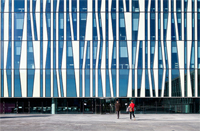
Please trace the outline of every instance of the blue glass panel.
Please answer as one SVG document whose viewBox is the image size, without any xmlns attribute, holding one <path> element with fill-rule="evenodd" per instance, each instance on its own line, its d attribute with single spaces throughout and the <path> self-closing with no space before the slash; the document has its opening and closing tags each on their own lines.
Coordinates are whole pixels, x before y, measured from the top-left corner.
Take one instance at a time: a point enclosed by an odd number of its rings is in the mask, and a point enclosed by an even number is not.
<svg viewBox="0 0 200 131">
<path fill-rule="evenodd" d="M 126 40 L 126 33 L 125 24 L 124 13 L 119 13 L 119 40 Z"/>
<path fill-rule="evenodd" d="M 86 25 L 87 13 L 80 13 L 80 32 L 79 30 L 80 36 L 80 40 L 84 40 L 85 39 Z M 94 21 L 94 27 L 96 25 L 96 21 Z"/>
<path fill-rule="evenodd" d="M 67 41 L 67 68 L 74 69 L 74 66 L 73 55 L 72 45 L 71 41 Z"/>
<path fill-rule="evenodd" d="M 190 68 L 196 68 L 194 67 L 195 61 L 195 57 L 194 59 L 195 55 L 195 52 L 194 47 L 195 49 L 194 44 L 195 46 L 195 41 L 192 41 L 191 55 L 190 53 L 191 56 L 190 63 Z"/>
<path fill-rule="evenodd" d="M 133 13 L 132 18 L 133 23 L 132 24 L 132 40 L 137 40 L 138 36 L 138 32 L 139 22 L 139 13 Z"/>
<path fill-rule="evenodd" d="M 116 12 L 116 0 L 112 0 L 112 5 L 111 10 L 112 12 Z"/>
<path fill-rule="evenodd" d="M 119 41 L 119 68 L 121 69 L 125 69 L 129 68 L 128 56 L 127 43 L 126 41 Z"/>
<path fill-rule="evenodd" d="M 15 0 L 14 3 L 14 12 L 24 12 L 25 3 L 24 0 Z"/>
<path fill-rule="evenodd" d="M 176 41 L 173 41 L 171 42 L 172 46 L 172 68 L 179 68 L 178 58 L 177 45 Z"/>
<path fill-rule="evenodd" d="M 166 69 L 166 75 L 165 80 L 165 84 L 164 97 L 168 97 L 169 95 L 169 79 L 168 81 L 169 75 L 169 69 Z"/>
<path fill-rule="evenodd" d="M 132 69 L 132 97 L 135 97 L 135 71 L 136 70 Z"/>
<path fill-rule="evenodd" d="M 101 70 L 98 70 L 98 97 L 103 97 L 102 83 L 101 74 Z"/>
<path fill-rule="evenodd" d="M 106 97 L 111 97 L 110 85 L 110 81 L 108 80 L 110 80 L 109 75 L 109 70 L 106 70 Z"/>
<path fill-rule="evenodd" d="M 123 0 L 119 0 L 119 12 L 123 12 L 124 11 L 123 4 Z"/>
<path fill-rule="evenodd" d="M 163 65 L 163 60 L 162 56 L 163 58 L 162 53 L 161 41 L 159 41 L 158 44 L 158 65 L 159 63 L 158 68 L 164 68 Z"/>
<path fill-rule="evenodd" d="M 21 92 L 21 84 L 20 77 L 19 70 L 14 70 L 14 79 L 15 77 L 14 82 L 14 97 L 22 97 Z"/>
<path fill-rule="evenodd" d="M 194 98 L 195 94 L 195 70 L 194 69 L 190 69 L 190 79 L 191 83 L 192 95 Z"/>
<path fill-rule="evenodd" d="M 46 69 L 50 69 L 51 67 L 51 43 L 50 42 L 52 41 L 48 41 L 47 51 L 46 60 Z"/>
<path fill-rule="evenodd" d="M 151 80 L 152 84 L 153 96 L 155 96 L 155 85 L 154 76 L 153 69 L 149 69 L 151 70 Z"/>
<path fill-rule="evenodd" d="M 155 13 L 151 12 L 150 15 L 150 40 L 155 40 Z"/>
<path fill-rule="evenodd" d="M 47 97 L 51 97 L 51 70 L 46 70 L 45 75 L 45 86 L 46 84 L 45 91 L 45 96 Z"/>
<path fill-rule="evenodd" d="M 1 94 L 0 94 L 2 98 L 4 95 L 4 70 L 1 70 L 1 75 L 0 73 L 1 77 L 0 80 L 1 78 L 1 88 L 2 86 L 1 90 Z"/>
<path fill-rule="evenodd" d="M 104 41 L 106 42 L 106 69 L 108 69 L 108 65 L 109 61 L 108 63 L 109 51 L 109 45 L 108 41 Z"/>
<path fill-rule="evenodd" d="M 80 97 L 82 97 L 82 69 L 80 67 L 79 71 L 80 75 L 79 80 L 80 92 Z"/>
<path fill-rule="evenodd" d="M 181 92 L 180 79 L 179 70 L 177 69 L 172 69 L 172 97 L 181 97 Z"/>
<path fill-rule="evenodd" d="M 57 68 L 61 69 L 62 65 L 63 52 L 63 48 L 64 44 L 63 41 L 59 41 L 59 52 L 58 50 L 59 57 L 58 59 L 59 67 Z"/>
<path fill-rule="evenodd" d="M 112 68 L 116 69 L 116 41 L 113 41 L 113 45 L 112 56 L 112 61 L 111 68 Z"/>
<path fill-rule="evenodd" d="M 86 59 L 85 68 L 89 69 L 90 67 L 90 41 L 87 41 L 87 46 L 86 55 Z"/>
<path fill-rule="evenodd" d="M 67 17 L 67 40 L 71 40 L 71 33 L 70 24 L 69 13 L 66 13 Z M 81 21 L 80 22 L 81 24 Z"/>
<path fill-rule="evenodd" d="M 97 56 L 97 47 L 98 41 L 93 41 L 93 68 L 96 68 L 96 64 Z"/>
<path fill-rule="evenodd" d="M 68 69 L 67 72 L 67 97 L 77 97 L 76 92 L 75 76 L 74 70 L 75 69 Z"/>
<path fill-rule="evenodd" d="M 77 13 L 72 13 L 73 29 L 74 35 L 74 40 L 77 40 Z M 72 26 L 72 25 L 71 24 L 71 26 Z"/>
<path fill-rule="evenodd" d="M 1 0 L 1 6 L 0 4 L 1 8 L 1 12 L 5 12 L 4 11 L 5 0 Z"/>
<path fill-rule="evenodd" d="M 140 43 L 139 48 L 138 62 L 138 68 L 143 68 L 143 44 L 146 44 L 142 41 L 140 41 L 139 45 Z"/>
<path fill-rule="evenodd" d="M 150 44 L 150 68 L 153 68 L 154 59 L 155 45 L 155 41 L 151 41 Z"/>
<path fill-rule="evenodd" d="M 15 34 L 14 39 L 17 40 L 21 40 L 22 38 L 23 29 L 24 17 L 24 13 L 15 13 L 14 16 L 14 36 Z"/>
<path fill-rule="evenodd" d="M 199 12 L 197 14 L 197 40 L 200 40 L 200 7 L 199 8 Z M 200 6 L 200 2 L 199 1 L 199 6 Z"/>
<path fill-rule="evenodd" d="M 197 49 L 198 55 L 197 53 L 198 57 L 198 69 L 200 69 L 200 41 L 198 41 L 198 51 Z"/>
<path fill-rule="evenodd" d="M 64 12 L 64 0 L 58 0 L 60 1 L 59 6 L 59 12 Z"/>
<path fill-rule="evenodd" d="M 77 12 L 77 1 L 73 0 L 72 3 L 72 12 Z"/>
<path fill-rule="evenodd" d="M 126 97 L 127 95 L 128 82 L 129 70 L 127 69 L 119 69 L 119 97 Z"/>
<path fill-rule="evenodd" d="M 116 12 L 112 12 L 111 14 L 112 24 L 112 28 L 113 36 L 113 40 L 116 40 L 116 34 L 117 36 L 116 31 Z"/>
<path fill-rule="evenodd" d="M 34 78 L 35 70 L 27 70 L 27 75 L 28 75 L 27 79 L 28 78 L 27 84 L 27 88 L 28 90 L 27 89 L 28 95 L 28 97 L 32 97 L 33 96 L 33 92 Z"/>
<path fill-rule="evenodd" d="M 1 41 L 0 42 L 1 46 L 0 44 L 1 48 L 0 52 L 1 56 L 0 58 L 1 64 L 0 62 L 1 66 L 0 64 L 0 69 L 3 69 L 4 67 L 4 43 L 5 42 Z"/>
<path fill-rule="evenodd" d="M 96 80 L 95 82 L 96 78 L 96 74 L 95 76 L 96 72 L 96 70 L 93 70 L 93 77 L 92 75 L 93 79 L 93 95 L 91 96 L 95 97 L 96 95 L 95 91 L 96 92 L 95 86 L 96 82 Z"/>
<path fill-rule="evenodd" d="M 98 40 L 97 30 L 96 17 L 95 13 L 93 13 L 93 40 Z M 84 26 L 84 28 L 85 28 L 85 27 Z"/>
<path fill-rule="evenodd" d="M 63 13 L 59 13 L 59 23 L 58 21 L 59 29 L 59 40 L 64 40 L 64 14 Z"/>
<path fill-rule="evenodd" d="M 87 12 L 87 0 L 80 0 L 80 4 L 79 2 L 80 8 L 80 12 Z M 94 1 L 93 2 L 94 4 Z"/>
<path fill-rule="evenodd" d="M 129 12 L 129 0 L 126 0 L 126 11 Z"/>
<path fill-rule="evenodd" d="M 12 56 L 11 49 L 11 41 L 9 41 L 8 46 L 7 59 L 6 69 L 11 69 L 11 54 Z"/>
<path fill-rule="evenodd" d="M 111 70 L 112 74 L 112 78 L 113 90 L 113 94 L 115 98 L 116 96 L 116 69 L 113 69 Z"/>
<path fill-rule="evenodd" d="M 137 93 L 138 97 L 140 97 L 141 89 L 142 76 L 143 70 L 142 69 L 138 69 L 137 72 L 137 84 L 138 88 L 137 86 L 138 91 L 138 95 Z M 145 71 L 145 70 L 144 69 L 144 71 Z"/>
<path fill-rule="evenodd" d="M 34 61 L 33 49 L 33 45 L 32 41 L 27 41 L 27 45 L 28 43 L 27 48 L 27 68 L 30 69 L 34 69 L 35 68 Z"/>
<path fill-rule="evenodd" d="M 102 32 L 103 32 L 102 28 L 102 24 L 101 15 L 102 14 L 98 13 L 99 24 L 100 34 L 100 40 L 103 40 L 103 36 Z"/>
<path fill-rule="evenodd" d="M 47 30 L 48 40 L 51 40 L 51 14 L 50 13 L 46 13 L 46 20 Z"/>
<path fill-rule="evenodd" d="M 166 69 L 167 67 L 168 69 L 168 56 L 167 52 L 166 41 L 163 41 L 164 45 L 165 58 Z"/>
<path fill-rule="evenodd" d="M 80 48 L 79 46 L 80 50 L 80 68 L 82 68 L 83 64 L 83 63 L 84 49 L 85 41 L 80 41 Z"/>
<path fill-rule="evenodd" d="M 50 12 L 51 10 L 51 0 L 47 0 L 46 3 L 46 12 Z"/>
<path fill-rule="evenodd" d="M 135 63 L 136 57 L 136 53 L 137 41 L 132 41 L 132 68 L 135 68 Z"/>
<path fill-rule="evenodd" d="M 58 83 L 59 85 L 57 78 L 57 70 L 53 70 L 53 97 L 58 97 Z M 59 72 L 58 71 L 58 73 L 59 73 Z"/>
<path fill-rule="evenodd" d="M 101 0 L 98 0 L 98 12 L 102 11 L 101 10 Z"/>
<path fill-rule="evenodd" d="M 30 13 L 27 13 L 27 40 L 32 40 L 32 35 L 31 22 Z"/>
<path fill-rule="evenodd" d="M 168 12 L 164 12 L 163 15 L 163 32 L 164 38 L 163 36 L 164 40 L 166 40 L 167 33 L 167 29 L 168 19 Z"/>
<path fill-rule="evenodd" d="M 163 73 L 163 69 L 159 69 L 158 72 L 158 90 L 159 88 L 158 93 L 159 93 L 158 96 L 161 96 L 162 84 Z M 155 70 L 155 69 L 154 68 L 154 70 Z"/>
<path fill-rule="evenodd" d="M 155 11 L 155 0 L 152 0 L 151 2 L 151 6 L 150 11 L 153 12 Z"/>
<path fill-rule="evenodd" d="M 15 51 L 14 49 L 14 68 L 17 69 L 19 68 L 20 63 L 21 49 L 21 41 L 15 41 L 14 45 L 15 43 L 14 47 Z"/>
<path fill-rule="evenodd" d="M 40 97 L 43 97 L 43 71 L 44 70 L 40 69 Z"/>
<path fill-rule="evenodd" d="M 6 70 L 7 75 L 7 79 L 8 91 L 8 96 L 11 97 L 11 70 Z M 3 87 L 3 86 L 2 85 L 2 87 Z"/>
<path fill-rule="evenodd" d="M 99 56 L 98 68 L 101 68 L 102 53 L 103 43 L 103 41 L 100 41 L 100 45 Z"/>
<path fill-rule="evenodd" d="M 85 69 L 85 97 L 90 97 L 90 70 L 89 69 Z"/>
<path fill-rule="evenodd" d="M 146 97 L 150 97 L 150 93 L 149 82 L 148 70 L 146 68 L 145 73 L 145 95 Z"/>
</svg>

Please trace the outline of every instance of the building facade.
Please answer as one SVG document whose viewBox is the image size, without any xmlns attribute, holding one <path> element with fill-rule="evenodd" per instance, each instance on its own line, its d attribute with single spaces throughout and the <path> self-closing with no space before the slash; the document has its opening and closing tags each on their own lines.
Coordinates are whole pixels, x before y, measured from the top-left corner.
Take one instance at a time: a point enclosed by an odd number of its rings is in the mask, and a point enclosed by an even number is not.
<svg viewBox="0 0 200 131">
<path fill-rule="evenodd" d="M 200 0 L 1 0 L 0 3 L 0 80 L 1 113 L 18 112 L 29 112 L 40 111 L 44 113 L 49 111 L 55 113 L 60 111 L 63 113 L 69 112 L 73 110 L 79 112 L 103 112 L 103 110 L 114 112 L 114 103 L 116 98 L 120 100 L 124 105 L 124 110 L 131 99 L 134 99 L 140 111 L 140 105 L 143 113 L 148 111 L 154 113 L 161 109 L 161 112 L 190 113 L 198 113 L 200 109 L 199 99 L 200 95 Z"/>
</svg>

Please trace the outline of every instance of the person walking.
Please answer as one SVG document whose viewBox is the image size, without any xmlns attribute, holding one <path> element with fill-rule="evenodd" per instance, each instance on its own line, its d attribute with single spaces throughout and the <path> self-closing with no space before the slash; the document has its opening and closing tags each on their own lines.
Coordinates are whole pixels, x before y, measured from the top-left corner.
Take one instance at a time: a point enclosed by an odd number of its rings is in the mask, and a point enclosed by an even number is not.
<svg viewBox="0 0 200 131">
<path fill-rule="evenodd" d="M 117 119 L 119 119 L 119 113 L 121 106 L 118 100 L 117 100 L 115 105 L 115 109 L 117 113 Z"/>
<path fill-rule="evenodd" d="M 129 106 L 130 108 L 129 109 L 130 115 L 130 119 L 132 119 L 132 114 L 133 116 L 135 121 L 134 109 L 135 105 L 133 102 L 133 100 L 131 100 L 131 102 Z"/>
</svg>

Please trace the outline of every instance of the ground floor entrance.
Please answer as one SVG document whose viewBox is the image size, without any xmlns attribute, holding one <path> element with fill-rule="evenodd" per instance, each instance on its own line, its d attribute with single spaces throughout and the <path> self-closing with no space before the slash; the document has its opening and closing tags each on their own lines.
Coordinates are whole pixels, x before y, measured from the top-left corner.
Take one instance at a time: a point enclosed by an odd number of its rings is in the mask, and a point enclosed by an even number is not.
<svg viewBox="0 0 200 131">
<path fill-rule="evenodd" d="M 7 114 L 11 113 L 18 114 L 114 114 L 115 112 L 115 106 L 116 100 L 120 100 L 119 101 L 121 105 L 121 113 L 127 113 L 126 109 L 131 101 L 132 99 L 136 105 L 135 109 L 135 113 L 138 114 L 152 114 L 179 113 L 200 113 L 200 99 L 198 98 L 1 98 L 0 105 L 0 113 L 3 114 Z"/>
</svg>

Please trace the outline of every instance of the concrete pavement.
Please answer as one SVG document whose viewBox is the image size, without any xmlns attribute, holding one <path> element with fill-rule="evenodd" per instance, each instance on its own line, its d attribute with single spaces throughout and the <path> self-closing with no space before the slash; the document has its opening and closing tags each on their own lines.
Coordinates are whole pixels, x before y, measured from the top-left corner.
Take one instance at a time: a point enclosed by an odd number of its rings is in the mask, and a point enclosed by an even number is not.
<svg viewBox="0 0 200 131">
<path fill-rule="evenodd" d="M 87 130 L 91 131 L 95 130 L 100 131 L 100 130 L 117 131 L 125 130 L 144 131 L 200 131 L 200 114 L 136 114 L 136 120 L 129 120 L 129 114 L 121 114 L 120 119 L 116 119 L 118 115 L 114 114 L 107 114 L 103 115 L 97 114 L 57 114 L 53 115 L 47 114 L 0 114 L 0 131 L 33 131 L 31 130 L 38 131 L 53 131 L 68 130 L 72 131 L 77 130 L 77 131 L 82 130 Z"/>
</svg>

